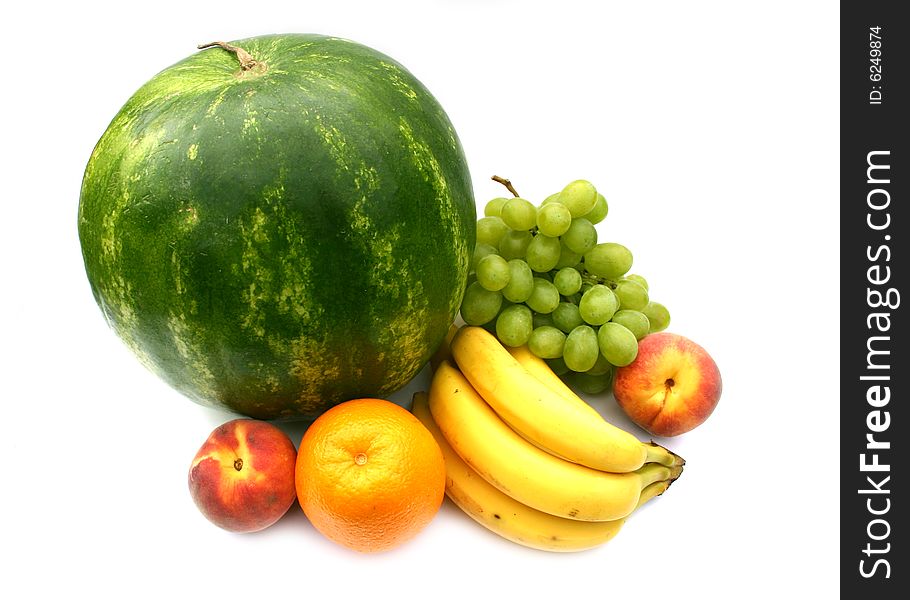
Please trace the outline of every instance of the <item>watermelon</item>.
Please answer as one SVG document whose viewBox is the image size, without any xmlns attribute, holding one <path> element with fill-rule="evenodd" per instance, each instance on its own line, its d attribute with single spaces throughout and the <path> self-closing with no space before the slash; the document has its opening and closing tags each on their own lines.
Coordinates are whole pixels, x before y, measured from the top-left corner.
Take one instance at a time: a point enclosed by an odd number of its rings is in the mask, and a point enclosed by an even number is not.
<svg viewBox="0 0 910 600">
<path fill-rule="evenodd" d="M 87 164 L 80 194 L 78 230 L 88 283 L 107 323 L 145 365 L 192 401 L 261 419 L 311 419 L 343 400 L 360 397 L 385 397 L 401 388 L 419 372 L 445 335 L 459 308 L 475 238 L 475 205 L 464 153 L 450 119 L 427 89 L 398 62 L 370 48 L 340 38 L 294 34 L 250 38 L 203 49 L 154 76 L 127 101 L 97 143 Z"/>
</svg>

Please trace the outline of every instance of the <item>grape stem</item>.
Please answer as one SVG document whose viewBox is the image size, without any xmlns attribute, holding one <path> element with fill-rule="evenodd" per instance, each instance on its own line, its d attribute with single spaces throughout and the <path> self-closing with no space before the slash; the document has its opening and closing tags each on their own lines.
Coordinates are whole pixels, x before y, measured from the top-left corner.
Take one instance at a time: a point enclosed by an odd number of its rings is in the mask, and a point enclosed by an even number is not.
<svg viewBox="0 0 910 600">
<path fill-rule="evenodd" d="M 501 177 L 497 175 L 493 175 L 491 179 L 505 186 L 514 197 L 519 197 L 518 193 L 513 186 L 510 180 L 506 178 Z"/>
<path fill-rule="evenodd" d="M 602 277 L 594 276 L 586 271 L 582 273 L 582 278 L 583 282 L 588 283 L 594 285 L 598 284 L 601 285 L 606 285 L 613 289 L 617 288 L 615 282 Z"/>
</svg>

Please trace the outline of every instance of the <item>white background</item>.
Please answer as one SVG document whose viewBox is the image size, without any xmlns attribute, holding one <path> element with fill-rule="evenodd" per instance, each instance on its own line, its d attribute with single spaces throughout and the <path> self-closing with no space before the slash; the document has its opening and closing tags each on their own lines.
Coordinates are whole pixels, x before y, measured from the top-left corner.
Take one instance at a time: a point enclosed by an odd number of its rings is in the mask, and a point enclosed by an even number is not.
<svg viewBox="0 0 910 600">
<path fill-rule="evenodd" d="M 474 1 L 277 3 L 203 2 L 23 4 L 3 12 L 0 258 L 2 262 L 2 434 L 0 438 L 0 597 L 191 597 L 242 596 L 417 598 L 514 594 L 529 597 L 614 597 L 618 594 L 683 598 L 831 597 L 836 593 L 838 568 L 838 5 L 830 2 L 486 2 Z M 81 175 L 94 144 L 124 101 L 153 74 L 195 51 L 196 43 L 278 32 L 316 32 L 352 38 L 395 57 L 427 85 L 446 109 L 460 136 L 472 171 L 478 205 L 503 192 L 488 176 L 509 176 L 522 194 L 538 201 L 574 178 L 590 178 L 610 201 L 610 215 L 599 228 L 602 240 L 621 241 L 635 252 L 635 270 L 650 279 L 653 297 L 671 307 L 672 330 L 692 338 L 712 352 L 724 375 L 724 398 L 707 424 L 666 444 L 688 459 L 686 471 L 670 492 L 642 510 L 609 545 L 580 554 L 558 555 L 524 549 L 489 534 L 447 502 L 435 521 L 409 544 L 387 554 L 363 556 L 335 546 L 313 530 L 297 507 L 271 530 L 246 536 L 222 532 L 198 514 L 185 485 L 189 462 L 209 431 L 231 416 L 190 403 L 143 370 L 105 325 L 85 280 L 75 225 Z M 609 398 L 594 401 L 605 414 L 627 428 Z M 404 402 L 427 381 L 423 374 L 395 398 Z M 289 427 L 297 443 L 303 429 Z"/>
</svg>

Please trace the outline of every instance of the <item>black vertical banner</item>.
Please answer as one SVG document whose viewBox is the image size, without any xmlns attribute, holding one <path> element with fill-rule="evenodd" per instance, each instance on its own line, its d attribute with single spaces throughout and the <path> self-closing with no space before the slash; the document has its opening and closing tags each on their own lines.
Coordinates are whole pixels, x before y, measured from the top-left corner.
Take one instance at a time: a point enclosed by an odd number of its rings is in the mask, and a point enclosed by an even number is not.
<svg viewBox="0 0 910 600">
<path fill-rule="evenodd" d="M 840 151 L 840 214 L 841 438 L 841 539 L 840 558 L 842 596 L 874 599 L 906 598 L 910 585 L 906 523 L 908 497 L 898 491 L 908 489 L 910 430 L 907 425 L 908 383 L 910 368 L 904 349 L 910 344 L 904 302 L 910 302 L 906 285 L 910 268 L 907 249 L 910 227 L 906 207 L 908 200 L 908 129 L 910 102 L 906 89 L 910 70 L 907 41 L 910 37 L 910 21 L 898 17 L 899 2 L 842 1 L 841 6 L 840 47 L 841 146 Z"/>
</svg>

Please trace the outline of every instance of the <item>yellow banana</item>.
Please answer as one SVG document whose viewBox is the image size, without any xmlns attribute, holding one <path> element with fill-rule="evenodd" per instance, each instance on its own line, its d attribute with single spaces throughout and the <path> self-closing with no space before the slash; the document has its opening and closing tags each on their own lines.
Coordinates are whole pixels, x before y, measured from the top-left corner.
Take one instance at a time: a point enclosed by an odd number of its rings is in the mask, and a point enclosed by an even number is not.
<svg viewBox="0 0 910 600">
<path fill-rule="evenodd" d="M 576 394 L 550 367 L 545 360 L 537 356 L 525 345 L 517 347 L 506 347 L 507 351 L 533 376 L 539 381 L 569 402 L 599 419 L 604 419 L 597 410 Z M 669 466 L 685 465 L 684 459 L 665 448 L 649 441 L 645 443 L 648 454 L 647 462 L 656 462 Z M 545 447 L 539 442 L 518 431 L 522 437 L 541 448 L 565 459 L 567 458 L 550 449 Z M 447 337 L 447 344 L 451 343 L 454 332 L 450 331 Z M 450 348 L 447 356 L 451 356 Z"/>
<path fill-rule="evenodd" d="M 484 527 L 506 539 L 531 548 L 556 552 L 569 552 L 585 550 L 606 543 L 616 535 L 624 524 L 625 519 L 596 522 L 590 522 L 567 519 L 542 512 L 521 503 L 497 489 L 481 477 L 459 457 L 449 444 L 430 414 L 426 392 L 419 392 L 413 395 L 412 412 L 433 435 L 442 450 L 446 467 L 446 495 L 469 516 Z M 642 490 L 638 506 L 664 492 L 670 484 L 669 479 L 651 484 Z"/>
<path fill-rule="evenodd" d="M 430 387 L 429 402 L 431 414 L 451 446 L 474 471 L 505 494 L 524 504 L 553 515 L 584 521 L 604 521 L 620 519 L 631 513 L 639 501 L 642 488 L 655 482 L 675 479 L 683 471 L 681 466 L 671 468 L 657 464 L 648 464 L 636 471 L 624 473 L 612 473 L 601 471 L 563 460 L 528 443 L 510 428 L 484 401 L 458 369 L 444 360 L 435 373 Z"/>
<path fill-rule="evenodd" d="M 528 372 L 492 334 L 479 327 L 466 326 L 458 330 L 451 342 L 451 354 L 456 364 L 477 391 L 504 421 L 538 446 L 549 450 L 556 455 L 586 466 L 608 472 L 621 473 L 635 471 L 650 461 L 672 467 L 683 464 L 682 459 L 657 444 L 641 442 L 633 435 L 609 423 L 581 399 L 568 402 L 564 393 L 554 392 L 552 382 L 547 384 Z"/>
<path fill-rule="evenodd" d="M 599 417 L 602 417 L 592 406 L 579 397 L 575 393 L 549 366 L 545 360 L 533 354 L 526 344 L 522 346 L 506 348 L 516 361 L 541 383 L 563 398 L 567 401 L 576 405 L 581 409 Z M 451 338 L 447 341 L 451 344 Z"/>
</svg>

